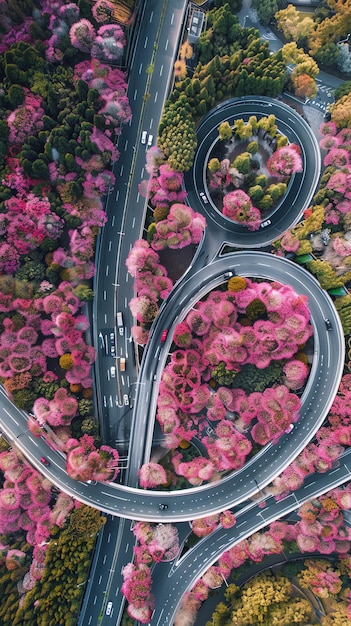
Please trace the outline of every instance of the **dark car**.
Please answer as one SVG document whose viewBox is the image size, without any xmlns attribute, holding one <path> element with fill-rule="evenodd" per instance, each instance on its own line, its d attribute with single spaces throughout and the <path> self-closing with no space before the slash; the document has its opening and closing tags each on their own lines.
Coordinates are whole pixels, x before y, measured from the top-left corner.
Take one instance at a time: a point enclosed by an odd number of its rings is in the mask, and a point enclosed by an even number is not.
<svg viewBox="0 0 351 626">
<path fill-rule="evenodd" d="M 115 357 L 116 355 L 115 339 L 115 335 L 114 332 L 111 332 L 110 335 L 110 353 L 112 357 Z"/>
<path fill-rule="evenodd" d="M 161 343 L 164 343 L 166 340 L 168 334 L 168 330 L 166 329 L 165 328 L 162 332 L 161 339 Z"/>
<path fill-rule="evenodd" d="M 324 114 L 324 118 L 327 122 L 331 120 L 331 117 L 330 104 L 327 104 Z"/>
<path fill-rule="evenodd" d="M 162 503 L 159 504 L 159 509 L 162 510 L 168 510 L 168 506 L 169 505 Z"/>
<path fill-rule="evenodd" d="M 42 456 L 41 458 L 40 456 L 40 461 L 43 465 L 48 466 L 50 465 L 50 463 L 46 458 Z"/>
<path fill-rule="evenodd" d="M 327 331 L 333 330 L 332 329 L 332 325 L 330 320 L 328 319 L 326 319 L 324 320 Z"/>
</svg>

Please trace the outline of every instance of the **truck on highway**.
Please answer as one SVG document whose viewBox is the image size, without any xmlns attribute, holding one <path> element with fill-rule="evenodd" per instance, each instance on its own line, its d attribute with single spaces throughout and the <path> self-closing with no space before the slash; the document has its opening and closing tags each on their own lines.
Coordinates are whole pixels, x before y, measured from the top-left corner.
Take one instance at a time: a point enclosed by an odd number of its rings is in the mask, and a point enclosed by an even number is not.
<svg viewBox="0 0 351 626">
<path fill-rule="evenodd" d="M 119 330 L 119 334 L 122 335 L 123 335 L 124 328 L 123 325 L 123 317 L 122 312 L 117 312 L 116 318 L 117 324 Z"/>
<path fill-rule="evenodd" d="M 125 371 L 126 364 L 126 360 L 125 357 L 120 357 L 119 360 L 119 368 L 121 372 Z"/>
</svg>

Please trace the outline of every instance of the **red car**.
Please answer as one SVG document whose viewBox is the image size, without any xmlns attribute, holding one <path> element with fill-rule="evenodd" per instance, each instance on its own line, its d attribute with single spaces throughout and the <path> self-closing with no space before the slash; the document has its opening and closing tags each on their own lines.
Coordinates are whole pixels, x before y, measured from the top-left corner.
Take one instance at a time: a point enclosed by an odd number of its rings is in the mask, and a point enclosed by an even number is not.
<svg viewBox="0 0 351 626">
<path fill-rule="evenodd" d="M 43 465 L 48 466 L 50 465 L 49 461 L 44 457 L 40 457 L 40 461 Z"/>
<path fill-rule="evenodd" d="M 161 343 L 164 343 L 166 340 L 168 334 L 168 330 L 166 329 L 165 328 L 162 332 L 161 339 Z"/>
</svg>

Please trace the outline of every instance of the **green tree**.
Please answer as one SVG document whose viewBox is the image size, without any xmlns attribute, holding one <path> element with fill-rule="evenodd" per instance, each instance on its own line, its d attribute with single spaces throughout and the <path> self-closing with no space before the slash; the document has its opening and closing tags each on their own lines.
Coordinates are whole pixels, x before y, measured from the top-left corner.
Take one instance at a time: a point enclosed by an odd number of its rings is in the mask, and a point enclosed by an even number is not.
<svg viewBox="0 0 351 626">
<path fill-rule="evenodd" d="M 19 408 L 24 410 L 30 412 L 37 397 L 34 392 L 27 388 L 27 389 L 16 390 L 12 394 L 13 401 L 15 405 Z"/>
<path fill-rule="evenodd" d="M 279 199 L 283 194 L 282 193 L 283 189 L 276 184 L 272 184 L 267 188 L 266 193 L 271 196 L 273 203 L 277 202 Z"/>
<path fill-rule="evenodd" d="M 58 382 L 50 382 L 46 383 L 39 377 L 33 380 L 32 386 L 37 398 L 41 396 L 49 400 L 53 399 L 56 392 L 59 388 Z"/>
<path fill-rule="evenodd" d="M 263 301 L 258 298 L 255 298 L 248 304 L 245 311 L 247 316 L 251 321 L 255 321 L 264 317 L 265 317 L 267 310 L 265 305 Z"/>
<path fill-rule="evenodd" d="M 228 122 L 229 121 L 226 121 L 221 123 L 218 129 L 219 135 L 219 139 L 222 141 L 227 141 L 231 139 L 233 134 L 233 132 L 232 128 Z"/>
<path fill-rule="evenodd" d="M 241 388 L 248 394 L 252 392 L 262 392 L 267 388 L 279 382 L 281 378 L 283 366 L 281 363 L 272 361 L 269 366 L 264 369 L 260 369 L 252 364 L 245 364 L 238 373 L 237 373 L 232 385 L 233 388 Z"/>
<path fill-rule="evenodd" d="M 0 119 L 0 166 L 6 154 L 7 154 L 8 144 L 9 129 L 6 121 Z M 11 191 L 6 187 L 2 187 L 0 183 L 0 201 L 5 200 L 7 196 L 11 195 Z"/>
<path fill-rule="evenodd" d="M 333 42 L 329 42 L 317 49 L 313 56 L 319 65 L 323 65 L 327 67 L 336 64 L 338 60 L 339 56 L 339 49 L 337 45 Z"/>
<path fill-rule="evenodd" d="M 45 180 L 49 179 L 49 172 L 47 164 L 41 159 L 36 159 L 32 164 L 32 176 L 35 178 Z"/>
<path fill-rule="evenodd" d="M 340 86 L 339 86 L 335 89 L 334 93 L 335 101 L 337 101 L 344 96 L 347 96 L 351 91 L 351 80 L 343 82 Z"/>
<path fill-rule="evenodd" d="M 208 164 L 208 168 L 211 174 L 213 174 L 216 172 L 220 169 L 220 162 L 218 158 L 213 158 L 209 160 Z"/>
<path fill-rule="evenodd" d="M 165 155 L 171 168 L 178 171 L 185 171 L 189 170 L 193 162 L 197 142 L 194 121 L 193 121 L 189 104 L 185 95 L 181 95 L 174 103 L 167 102 L 159 126 L 159 133 L 158 144 Z"/>
<path fill-rule="evenodd" d="M 228 5 L 229 9 L 232 13 L 236 13 L 240 11 L 242 4 L 242 0 L 213 0 L 213 5 L 216 9 L 224 5 Z"/>
<path fill-rule="evenodd" d="M 252 128 L 250 124 L 251 123 L 245 123 L 243 119 L 239 119 L 235 120 L 234 125 L 234 130 L 235 134 L 238 138 L 242 140 L 249 139 L 252 135 Z"/>
<path fill-rule="evenodd" d="M 164 206 L 156 206 L 154 210 L 153 215 L 155 222 L 156 223 L 160 221 L 162 221 L 166 219 L 169 213 L 169 208 Z"/>
<path fill-rule="evenodd" d="M 347 293 L 347 295 L 336 298 L 335 303 L 334 303 L 339 315 L 342 324 L 343 330 L 345 335 L 351 335 L 351 295 Z"/>
<path fill-rule="evenodd" d="M 267 186 L 268 180 L 267 176 L 263 174 L 259 174 L 255 179 L 255 185 L 259 185 L 263 190 Z"/>
<path fill-rule="evenodd" d="M 277 0 L 252 0 L 252 6 L 257 12 L 260 21 L 262 25 L 267 26 L 273 19 L 276 12 L 281 8 L 282 3 Z"/>
<path fill-rule="evenodd" d="M 220 385 L 231 386 L 235 378 L 236 374 L 235 370 L 227 370 L 225 362 L 221 361 L 211 372 L 211 377 Z"/>
<path fill-rule="evenodd" d="M 154 222 L 150 223 L 147 230 L 147 241 L 150 245 L 153 240 L 156 233 L 156 223 Z"/>
<path fill-rule="evenodd" d="M 258 142 L 256 141 L 250 141 L 247 147 L 247 151 L 251 154 L 253 155 L 257 153 L 258 151 Z"/>
<path fill-rule="evenodd" d="M 261 200 L 259 201 L 258 206 L 261 210 L 266 211 L 270 209 L 273 205 L 273 200 L 270 194 L 266 193 L 265 194 Z"/>
<path fill-rule="evenodd" d="M 249 152 L 243 152 L 236 157 L 233 163 L 233 167 L 234 167 L 242 174 L 248 174 L 250 170 L 251 166 L 251 156 Z"/>
<path fill-rule="evenodd" d="M 91 436 L 95 437 L 100 434 L 99 433 L 99 425 L 97 421 L 96 421 L 94 417 L 87 417 L 82 421 L 81 428 L 82 433 L 86 433 Z"/>
<path fill-rule="evenodd" d="M 82 301 L 89 302 L 93 300 L 94 298 L 94 291 L 87 285 L 81 284 L 74 288 L 74 294 Z"/>
<path fill-rule="evenodd" d="M 41 262 L 30 260 L 22 265 L 16 272 L 15 276 L 18 280 L 23 281 L 29 282 L 34 281 L 39 283 L 45 279 L 46 273 L 46 269 L 45 265 Z"/>
<path fill-rule="evenodd" d="M 91 416 L 93 413 L 93 401 L 88 399 L 82 398 L 84 399 L 79 400 L 78 405 L 78 411 L 80 416 L 85 417 Z"/>
<path fill-rule="evenodd" d="M 206 622 L 206 626 L 225 626 L 229 623 L 230 615 L 230 611 L 228 607 L 222 602 L 217 605 L 213 615 L 212 613 L 211 621 Z"/>
<path fill-rule="evenodd" d="M 25 94 L 24 90 L 22 86 L 17 84 L 12 84 L 8 92 L 8 97 L 11 107 L 14 109 L 23 104 L 25 98 Z"/>
<path fill-rule="evenodd" d="M 248 194 L 250 197 L 254 206 L 257 206 L 257 204 L 263 197 L 264 193 L 261 186 L 259 185 L 255 185 L 251 187 L 250 187 L 248 191 Z"/>
<path fill-rule="evenodd" d="M 58 534 L 53 531 L 51 540 L 47 548 L 44 574 L 36 584 L 25 596 L 24 601 L 12 617 L 12 626 L 33 626 L 33 622 L 42 626 L 48 626 L 52 624 L 75 624 L 77 620 L 77 615 L 84 589 L 83 582 L 88 578 L 90 566 L 97 534 L 106 520 L 97 510 L 83 505 L 78 509 L 73 510 L 65 528 Z"/>
<path fill-rule="evenodd" d="M 319 260 L 313 260 L 308 263 L 308 268 L 316 277 L 321 285 L 322 289 L 328 290 L 334 288 L 342 286 L 345 284 L 345 277 L 337 276 L 331 265 L 327 261 Z"/>
<path fill-rule="evenodd" d="M 310 254 L 312 251 L 312 247 L 311 242 L 305 239 L 301 241 L 300 240 L 299 247 L 296 252 L 297 257 L 299 255 L 301 255 Z"/>
</svg>

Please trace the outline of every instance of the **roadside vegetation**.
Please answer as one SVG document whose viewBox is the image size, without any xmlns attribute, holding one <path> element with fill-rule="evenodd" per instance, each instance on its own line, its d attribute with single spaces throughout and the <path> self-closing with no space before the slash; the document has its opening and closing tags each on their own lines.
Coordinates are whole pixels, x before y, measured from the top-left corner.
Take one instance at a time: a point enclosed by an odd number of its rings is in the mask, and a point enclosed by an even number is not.
<svg viewBox="0 0 351 626">
<path fill-rule="evenodd" d="M 219 289 L 212 291 L 198 302 L 175 328 L 170 356 L 161 378 L 156 417 L 164 434 L 164 447 L 170 450 L 163 462 L 167 477 L 165 482 L 167 489 L 178 489 L 208 481 L 218 480 L 226 472 L 240 469 L 254 453 L 270 441 L 275 442 L 298 421 L 300 402 L 295 390 L 302 390 L 309 374 L 309 356 L 314 352 L 307 344 L 313 333 L 309 320 L 308 304 L 289 287 L 241 277 L 233 277 Z M 142 487 L 153 488 L 157 486 L 154 470 L 148 483 L 144 466 L 140 471 L 143 477 Z M 193 441 L 194 437 L 201 441 L 204 451 L 200 453 Z M 191 444 L 194 453 L 185 459 L 182 450 L 187 450 Z M 187 479 L 179 482 L 178 475 Z"/>
<path fill-rule="evenodd" d="M 287 564 L 281 568 L 259 574 L 240 587 L 232 583 L 228 587 L 224 594 L 225 601 L 218 604 L 210 621 L 206 622 L 206 626 L 226 626 L 231 625 L 250 626 L 253 622 L 268 626 L 272 624 L 306 626 L 319 623 L 325 626 L 346 624 L 347 616 L 345 603 L 337 601 L 340 592 L 348 590 L 344 583 L 348 571 L 342 562 L 335 564 L 327 560 L 319 559 L 306 559 Z M 325 615 L 330 611 L 331 606 L 334 610 L 335 619 Z"/>
<path fill-rule="evenodd" d="M 187 353 L 183 346 L 178 346 L 178 338 L 187 338 L 187 349 L 191 348 L 192 335 L 185 318 L 184 328 L 175 331 L 173 348 L 160 388 L 158 415 L 166 440 L 170 442 L 170 450 L 163 458 L 161 449 L 155 449 L 151 462 L 140 469 L 140 485 L 146 488 L 185 488 L 185 476 L 193 486 L 207 479 L 213 480 L 219 476 L 216 472 L 211 476 L 213 460 L 226 458 L 225 450 L 235 450 L 234 457 L 238 460 L 239 445 L 228 444 L 233 433 L 229 427 L 225 434 L 226 447 L 220 446 L 220 455 L 216 456 L 215 446 L 221 439 L 215 425 L 205 418 L 211 409 L 204 404 L 198 413 L 192 414 L 195 378 L 194 365 L 205 360 L 203 355 L 185 363 L 175 356 L 182 352 Z M 230 96 L 260 93 L 260 82 L 264 73 L 265 44 L 261 51 L 263 58 L 260 77 L 255 83 L 253 77 L 245 76 L 244 87 L 239 74 L 234 78 L 227 69 L 228 56 L 221 60 L 221 45 L 234 52 L 240 34 L 234 29 L 239 28 L 234 15 L 230 15 L 226 6 L 208 13 L 207 31 L 201 37 L 199 48 L 199 62 L 190 78 L 186 78 L 186 49 L 182 47 L 181 56 L 182 66 L 176 65 L 176 84 L 167 104 L 159 132 L 158 145 L 162 152 L 154 155 L 172 168 L 174 180 L 191 167 L 194 148 L 194 131 L 199 115 L 204 115 L 214 105 Z M 281 476 L 277 478 L 265 492 L 279 499 L 302 485 L 306 475 L 331 469 L 343 450 L 350 445 L 349 410 L 342 411 L 340 404 L 347 403 L 351 387 L 346 363 L 345 373 L 337 396 L 326 421 L 314 439 Z M 315 60 L 295 43 L 287 43 L 276 58 L 272 57 L 272 67 L 278 71 L 274 82 L 266 81 L 264 94 L 281 80 L 280 92 L 284 86 L 301 98 L 313 97 L 317 90 L 315 79 L 319 70 Z M 307 258 L 311 262 L 306 266 L 321 280 L 313 263 L 313 257 L 309 258 L 305 251 L 313 238 L 323 241 L 328 234 L 322 228 L 325 214 L 320 206 L 318 193 L 322 193 L 326 180 L 323 176 L 316 198 L 317 203 L 306 211 L 303 221 L 294 229 L 285 233 L 281 239 L 274 243 L 272 251 L 277 254 L 285 254 L 301 262 Z M 176 619 L 176 626 L 194 624 L 199 607 L 211 589 L 221 586 L 223 582 L 222 575 L 228 575 L 211 567 L 207 577 L 195 585 L 194 591 L 187 595 Z M 234 369 L 221 372 L 221 383 L 230 387 L 236 379 L 251 390 L 255 383 L 264 385 L 263 379 L 269 372 L 269 368 L 261 369 L 262 379 L 258 376 L 257 364 L 255 362 L 255 373 L 246 371 L 247 365 L 242 368 L 243 375 Z M 310 541 L 297 524 L 291 547 L 292 552 L 298 546 L 302 553 L 312 551 L 312 545 L 317 551 L 338 552 L 335 544 L 328 544 L 328 548 L 315 539 Z M 213 160 L 208 163 L 209 175 L 208 182 L 211 190 L 211 179 L 219 178 L 219 185 L 232 180 L 228 173 L 230 166 L 216 155 L 212 155 Z M 347 603 L 329 605 L 324 623 L 347 625 L 349 618 Z M 195 520 L 192 524 L 193 535 L 202 537 L 212 532 L 222 522 L 218 516 L 210 516 L 201 520 Z M 345 169 L 344 174 L 348 173 L 349 151 L 346 145 L 348 136 L 346 128 L 335 142 L 348 153 L 331 154 L 329 164 L 338 165 L 338 156 Z M 204 444 L 211 443 L 211 450 L 204 458 L 188 439 L 187 433 L 198 434 L 202 432 Z M 348 295 L 335 298 L 336 307 L 340 312 L 346 336 L 348 335 Z M 179 406 L 179 415 L 177 409 L 180 392 L 180 375 L 186 371 L 186 392 L 193 400 Z M 264 555 L 280 550 L 266 535 L 261 539 L 259 534 L 253 538 L 261 545 L 261 541 L 267 546 L 262 550 L 261 559 Z M 345 208 L 342 217 L 340 210 L 334 227 L 341 237 L 340 246 L 344 246 L 344 233 L 340 233 L 340 221 L 347 219 L 348 212 Z M 340 539 L 346 538 L 346 543 L 340 543 L 340 557 L 349 551 L 348 531 L 342 526 Z M 332 284 L 321 282 L 322 288 L 342 287 L 350 281 L 346 272 L 340 282 L 332 280 Z M 241 72 L 243 67 L 255 68 L 241 44 Z M 221 141 L 230 141 L 234 129 L 219 127 L 219 134 Z M 190 140 L 186 151 L 180 149 L 176 139 L 182 136 L 188 136 Z M 334 200 L 334 208 L 347 198 L 344 185 Z M 218 392 L 214 376 L 210 382 L 210 403 Z M 248 154 L 238 154 L 240 162 L 246 160 L 249 167 L 253 157 L 247 148 Z M 326 278 L 332 274 L 332 269 L 325 265 L 321 271 Z M 151 246 L 155 226 L 150 224 L 148 240 Z M 176 374 L 177 385 L 176 395 L 169 387 Z M 198 308 L 206 305 L 202 300 L 189 315 L 198 315 Z M 230 510 L 228 526 L 235 524 L 235 517 Z M 236 58 L 235 53 L 230 59 L 230 69 L 235 68 Z M 197 351 L 204 337 L 198 337 L 195 331 Z M 316 504 L 316 517 L 318 530 L 320 504 Z M 163 218 L 171 209 L 167 206 L 160 213 Z M 279 74 L 279 61 L 283 62 L 284 72 Z M 219 415 L 222 408 L 215 405 L 214 414 Z M 310 608 L 304 605 L 305 617 L 310 615 Z M 182 438 L 173 438 L 180 427 Z M 200 333 L 204 319 L 196 323 Z M 256 36 L 250 28 L 251 45 Z M 321 131 L 328 136 L 328 123 Z M 276 371 L 272 375 L 276 384 L 279 376 Z M 286 64 L 292 65 L 292 71 L 286 72 Z M 348 93 L 340 92 L 337 97 L 344 98 Z M 252 553 L 247 551 L 248 558 L 256 560 Z M 153 190 L 150 184 L 149 192 L 152 203 Z M 176 450 L 175 463 L 169 464 Z M 332 196 L 328 191 L 325 206 Z M 230 39 L 234 31 L 236 36 L 235 42 Z M 300 624 L 305 623 L 302 610 Z M 292 541 L 291 528 L 287 535 Z M 333 136 L 338 133 L 334 125 Z M 338 130 L 346 124 L 342 121 Z M 233 426 L 232 414 L 229 425 Z M 245 134 L 245 123 L 241 127 Z M 235 568 L 241 563 L 235 561 Z M 343 115 L 340 108 L 339 119 Z M 159 210 L 154 208 L 154 216 Z M 183 475 L 182 483 L 178 475 Z M 298 545 L 295 539 L 299 536 Z M 182 109 L 182 115 L 177 114 Z"/>
<path fill-rule="evenodd" d="M 67 472 L 76 480 L 113 480 L 118 472 L 118 452 L 102 444 L 93 409 L 93 388 L 91 370 L 96 355 L 88 332 L 96 238 L 106 219 L 103 199 L 115 182 L 111 167 L 120 157 L 114 143 L 132 114 L 126 95 L 126 75 L 115 67 L 122 61 L 126 38 L 121 24 L 129 24 L 135 3 L 103 0 L 54 4 L 41 0 L 3 1 L 0 30 L 0 382 L 17 406 L 31 414 L 27 428 L 67 455 Z M 199 302 L 178 327 L 161 387 L 158 416 L 170 449 L 140 470 L 140 486 L 172 488 L 213 480 L 243 464 L 262 445 L 279 437 L 298 417 L 299 395 L 308 377 L 310 324 L 303 303 L 289 333 L 305 332 L 287 353 L 284 324 L 293 314 L 290 308 L 282 313 L 283 322 L 271 320 L 266 300 L 268 291 L 278 298 L 283 288 L 247 279 L 240 286 L 235 278 Z M 191 48 L 185 47 L 177 67 L 175 87 L 166 104 L 159 130 L 158 146 L 148 151 L 147 168 L 151 181 L 142 188 L 150 203 L 147 240 L 137 241 L 126 263 L 137 288 L 131 307 L 137 322 L 132 334 L 137 343 L 144 345 L 160 305 L 191 260 L 206 227 L 204 217 L 187 205 L 182 176 L 191 167 L 196 147 L 196 124 L 215 105 L 229 97 L 259 94 L 275 97 L 288 87 L 299 97 L 313 97 L 318 64 L 338 63 L 342 71 L 349 62 L 345 45 L 336 52 L 336 41 L 350 31 L 348 2 L 317 9 L 314 30 L 293 11 L 265 1 L 259 6 L 277 14 L 278 27 L 286 30 L 287 45 L 272 55 L 254 27 L 242 29 L 235 14 L 241 2 L 215 0 L 199 43 L 197 64 L 190 76 L 186 75 Z M 19 624 L 46 626 L 76 624 L 97 534 L 106 520 L 96 511 L 80 505 L 54 487 L 1 439 L 0 468 L 0 584 L 3 600 L 0 617 L 4 626 Z M 349 199 L 351 81 L 336 90 L 331 122 L 321 128 L 325 170 L 313 207 L 307 210 L 304 221 L 274 244 L 274 252 L 302 259 L 327 290 L 347 287 L 350 280 Z M 287 547 L 338 555 L 341 575 L 350 575 L 349 542 L 342 512 L 351 506 L 348 486 L 298 512 L 302 520 L 292 527 L 280 521 L 226 553 L 188 596 L 176 622 L 189 624 L 210 589 L 217 588 L 234 567 Z M 344 376 L 327 421 L 301 455 L 266 491 L 278 498 L 302 485 L 305 475 L 330 469 L 350 442 L 350 351 Z M 152 563 L 173 558 L 178 550 L 177 531 L 170 525 L 136 524 L 133 530 L 138 541 L 134 563 L 125 567 L 123 588 L 132 618 L 147 624 L 152 612 Z M 322 626 L 344 626 L 347 597 L 342 603 L 337 572 L 327 578 L 324 564 L 314 572 L 313 585 L 333 594 L 332 611 Z M 192 523 L 194 536 L 204 537 L 218 527 L 229 528 L 236 523 L 234 512 L 228 511 Z M 351 297 L 347 292 L 335 300 L 349 344 L 351 329 Z M 207 457 L 194 448 L 191 438 L 202 431 Z M 258 396 L 265 407 L 265 417 L 253 409 Z M 242 359 L 232 363 L 233 349 Z M 242 152 L 236 170 L 244 168 Z M 242 609 L 236 590 L 236 610 Z"/>
<path fill-rule="evenodd" d="M 83 3 L 57 6 L 54 13 L 43 1 L 40 14 L 35 4 L 26 6 L 29 15 L 34 11 L 34 16 L 19 24 L 14 20 L 12 4 L 5 4 L 2 26 L 5 31 L 0 48 L 1 56 L 0 132 L 2 139 L 0 201 L 1 205 L 0 278 L 1 382 L 15 405 L 31 414 L 28 426 L 36 436 L 44 435 L 56 448 L 68 453 L 67 472 L 80 479 L 97 479 L 96 473 L 114 479 L 119 456 L 114 449 L 100 448 L 99 426 L 94 417 L 91 367 L 96 357 L 89 332 L 89 302 L 93 299 L 94 252 L 97 233 L 106 220 L 102 199 L 114 181 L 111 165 L 119 156 L 113 140 L 121 131 L 121 124 L 130 120 L 131 113 L 126 95 L 126 84 L 123 72 L 106 64 L 121 58 L 125 41 L 120 25 L 107 23 L 109 15 L 94 15 L 95 4 L 90 13 L 91 22 L 86 17 L 88 6 Z M 93 451 L 95 461 L 88 463 Z M 76 463 L 84 465 L 79 472 Z"/>
<path fill-rule="evenodd" d="M 0 247 L 0 382 L 14 403 L 29 413 L 28 428 L 37 437 L 44 437 L 49 445 L 67 454 L 67 473 L 79 480 L 113 480 L 118 472 L 118 452 L 102 444 L 93 407 L 92 366 L 96 356 L 89 332 L 89 321 L 96 238 L 106 219 L 103 198 L 115 181 L 110 167 L 119 157 L 114 140 L 131 116 L 126 90 L 125 73 L 110 64 L 122 59 L 125 42 L 124 31 L 110 15 L 114 5 L 104 0 L 54 5 L 24 0 L 20 3 L 9 0 L 2 4 L 0 23 L 0 202 L 1 224 Z M 104 521 L 99 512 L 80 505 L 58 490 L 26 461 L 14 445 L 10 450 L 5 444 L 1 456 L 1 500 L 0 507 L 2 607 L 0 620 L 3 626 L 17 623 L 45 625 L 76 623 L 98 531 Z"/>
<path fill-rule="evenodd" d="M 225 217 L 254 231 L 259 229 L 262 219 L 275 209 L 286 192 L 290 181 L 294 174 L 302 171 L 302 162 L 299 145 L 288 143 L 287 137 L 279 133 L 274 114 L 267 117 L 263 117 L 258 120 L 256 116 L 251 116 L 246 124 L 243 119 L 237 119 L 232 129 L 228 122 L 223 122 L 219 127 L 219 140 L 212 149 L 208 163 L 207 181 L 210 194 L 215 206 Z"/>
<path fill-rule="evenodd" d="M 351 154 L 351 129 L 343 127 L 339 130 L 335 122 L 324 122 L 320 128 L 320 146 L 324 156 L 323 164 L 324 169 L 319 188 L 313 199 L 313 204 L 305 212 L 304 220 L 280 239 L 273 243 L 273 247 L 277 254 L 286 254 L 305 264 L 308 270 L 316 276 L 322 288 L 331 291 L 343 288 L 349 284 L 351 279 L 351 207 L 350 182 Z M 335 305 L 338 310 L 346 338 L 351 334 L 351 295 L 345 290 L 344 295 L 335 298 Z"/>
<path fill-rule="evenodd" d="M 298 520 L 277 520 L 261 531 L 255 533 L 224 552 L 216 564 L 210 567 L 185 596 L 174 622 L 175 626 L 198 624 L 197 615 L 206 599 L 220 592 L 222 597 L 206 626 L 251 626 L 252 622 L 266 625 L 279 624 L 306 626 L 317 623 L 327 626 L 348 626 L 350 619 L 350 546 L 349 531 L 345 514 L 351 508 L 350 482 L 346 487 L 335 489 L 320 497 L 302 505 L 297 512 Z M 280 555 L 279 562 L 285 564 L 272 572 L 268 570 L 256 576 L 258 563 L 264 568 L 265 556 Z M 218 592 L 225 579 L 226 583 L 225 589 Z M 308 556 L 309 552 L 312 558 L 302 560 L 302 555 Z M 201 611 L 202 619 L 206 619 L 206 612 Z M 294 607 L 293 618 L 290 611 Z"/>
</svg>

